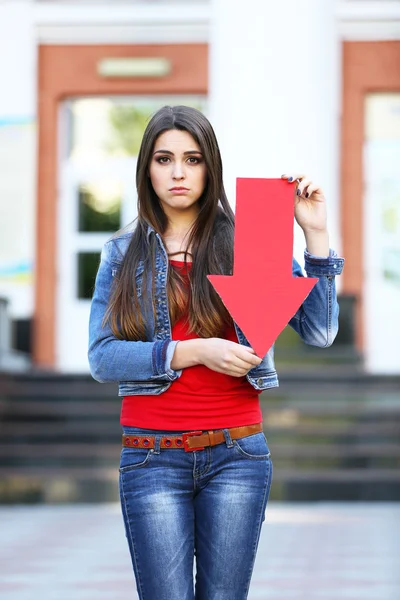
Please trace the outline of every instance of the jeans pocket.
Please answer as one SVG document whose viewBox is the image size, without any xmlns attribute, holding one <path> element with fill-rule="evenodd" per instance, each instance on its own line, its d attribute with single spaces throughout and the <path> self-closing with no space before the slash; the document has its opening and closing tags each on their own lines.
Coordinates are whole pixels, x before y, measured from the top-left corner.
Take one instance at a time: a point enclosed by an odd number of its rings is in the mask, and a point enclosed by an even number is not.
<svg viewBox="0 0 400 600">
<path fill-rule="evenodd" d="M 128 472 L 132 470 L 141 468 L 146 466 L 149 462 L 151 458 L 154 453 L 154 449 L 136 448 L 132 448 L 124 447 L 121 452 L 120 461 L 120 465 L 119 472 L 122 474 Z"/>
<path fill-rule="evenodd" d="M 243 457 L 254 460 L 266 460 L 270 458 L 270 453 L 264 433 L 260 432 L 246 437 L 235 440 L 233 442 L 235 450 Z"/>
</svg>

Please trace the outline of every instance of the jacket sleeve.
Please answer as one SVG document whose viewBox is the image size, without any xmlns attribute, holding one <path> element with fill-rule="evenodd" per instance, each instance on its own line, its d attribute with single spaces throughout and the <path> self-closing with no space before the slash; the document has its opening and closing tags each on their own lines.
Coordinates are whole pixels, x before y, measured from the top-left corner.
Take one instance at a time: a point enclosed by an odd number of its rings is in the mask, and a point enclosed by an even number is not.
<svg viewBox="0 0 400 600">
<path fill-rule="evenodd" d="M 91 304 L 89 324 L 89 344 L 88 355 L 90 370 L 93 378 L 100 382 L 139 381 L 172 381 L 181 375 L 181 371 L 174 371 L 170 366 L 177 342 L 169 339 L 151 342 L 119 340 L 114 335 L 108 323 L 103 326 L 103 320 L 108 305 L 113 279 L 111 255 L 114 242 L 111 240 L 105 244 L 102 251 L 100 265 L 97 273 L 94 293 Z"/>
<path fill-rule="evenodd" d="M 327 347 L 332 344 L 337 334 L 339 309 L 336 292 L 335 276 L 341 274 L 343 267 L 344 259 L 337 256 L 338 255 L 331 249 L 329 256 L 324 258 L 314 256 L 305 251 L 304 255 L 305 261 L 305 270 L 308 277 L 318 277 L 318 281 L 294 316 L 289 322 L 290 326 L 298 333 L 303 341 L 307 344 L 320 347 Z M 293 275 L 300 277 L 304 276 L 298 262 L 293 257 Z"/>
</svg>

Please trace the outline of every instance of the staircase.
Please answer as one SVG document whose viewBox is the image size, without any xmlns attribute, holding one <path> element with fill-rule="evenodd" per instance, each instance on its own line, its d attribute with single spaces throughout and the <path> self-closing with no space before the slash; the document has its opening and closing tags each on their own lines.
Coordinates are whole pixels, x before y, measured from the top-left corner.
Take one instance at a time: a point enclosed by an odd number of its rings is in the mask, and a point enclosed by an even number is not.
<svg viewBox="0 0 400 600">
<path fill-rule="evenodd" d="M 332 371 L 322 367 L 317 371 L 303 368 L 300 372 L 287 371 L 280 374 L 280 388 L 266 392 L 261 396 L 264 418 L 264 428 L 274 461 L 274 478 L 270 498 L 280 500 L 400 500 L 400 378 L 369 377 L 352 368 L 336 367 Z M 87 376 L 70 376 L 40 373 L 20 374 L 1 373 L 0 378 L 0 503 L 29 502 L 102 502 L 118 500 L 118 468 L 121 430 L 119 424 L 120 399 L 115 384 L 98 384 Z"/>
<path fill-rule="evenodd" d="M 263 398 L 264 428 L 269 443 L 274 464 L 273 498 L 281 500 L 308 501 L 313 500 L 331 500 L 387 501 L 400 500 L 400 378 L 366 376 L 352 368 L 347 369 L 342 365 L 338 371 L 323 369 L 318 372 L 288 373 L 280 377 L 280 388 L 269 397 L 265 394 Z"/>
</svg>

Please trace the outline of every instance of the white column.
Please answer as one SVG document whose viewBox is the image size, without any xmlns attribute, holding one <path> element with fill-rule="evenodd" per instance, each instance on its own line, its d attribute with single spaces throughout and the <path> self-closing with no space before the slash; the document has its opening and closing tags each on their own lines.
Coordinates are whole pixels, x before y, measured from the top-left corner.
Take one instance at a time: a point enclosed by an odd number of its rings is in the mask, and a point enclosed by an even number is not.
<svg viewBox="0 0 400 600">
<path fill-rule="evenodd" d="M 34 255 L 35 211 L 35 151 L 36 87 L 36 45 L 33 18 L 33 3 L 29 0 L 11 0 L 0 3 L 0 78 L 1 84 L 0 107 L 0 235 L 2 242 L 0 246 L 0 296 L 6 297 L 10 303 L 10 314 L 14 316 L 27 317 L 31 315 L 33 310 L 33 287 L 32 283 Z"/>
<path fill-rule="evenodd" d="M 338 159 L 340 116 L 340 45 L 334 13 L 335 0 L 280 0 L 276 2 L 261 0 L 212 0 L 210 51 L 210 116 L 219 140 L 224 162 L 225 182 L 230 201 L 234 202 L 236 177 L 276 177 L 289 172 L 304 172 L 321 184 L 326 193 L 328 203 L 331 246 L 340 249 L 339 228 L 339 182 Z M 295 255 L 301 255 L 305 239 L 296 232 Z"/>
<path fill-rule="evenodd" d="M 0 106 L 0 118 L 32 118 L 36 111 L 36 45 L 34 33 L 33 14 L 33 8 L 31 0 L 12 0 L 0 4 L 0 79 L 1 83 Z"/>
</svg>

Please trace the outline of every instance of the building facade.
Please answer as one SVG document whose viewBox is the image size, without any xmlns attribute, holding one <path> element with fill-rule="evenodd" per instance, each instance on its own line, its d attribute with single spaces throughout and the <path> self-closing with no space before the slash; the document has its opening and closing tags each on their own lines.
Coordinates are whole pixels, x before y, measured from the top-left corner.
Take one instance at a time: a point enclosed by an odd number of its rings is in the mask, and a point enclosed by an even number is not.
<svg viewBox="0 0 400 600">
<path fill-rule="evenodd" d="M 327 195 L 332 246 L 347 258 L 339 286 L 341 296 L 354 299 L 355 342 L 369 373 L 400 373 L 400 354 L 396 346 L 400 333 L 400 185 L 395 175 L 400 156 L 400 7 L 397 1 L 345 0 L 282 0 L 278 3 L 250 0 L 245 3 L 222 0 L 186 2 L 159 0 L 136 2 L 2 0 L 0 4 L 0 70 L 3 92 L 0 96 L 0 209 L 0 295 L 8 299 L 11 318 L 33 321 L 32 360 L 37 367 L 67 372 L 87 372 L 87 323 L 93 279 L 102 245 L 114 231 L 135 218 L 135 165 L 141 134 L 150 113 L 164 104 L 186 103 L 200 108 L 210 117 L 220 141 L 228 196 L 234 206 L 236 177 L 278 177 L 287 171 L 306 172 L 321 183 Z M 294 253 L 301 260 L 303 240 L 296 230 Z"/>
</svg>

